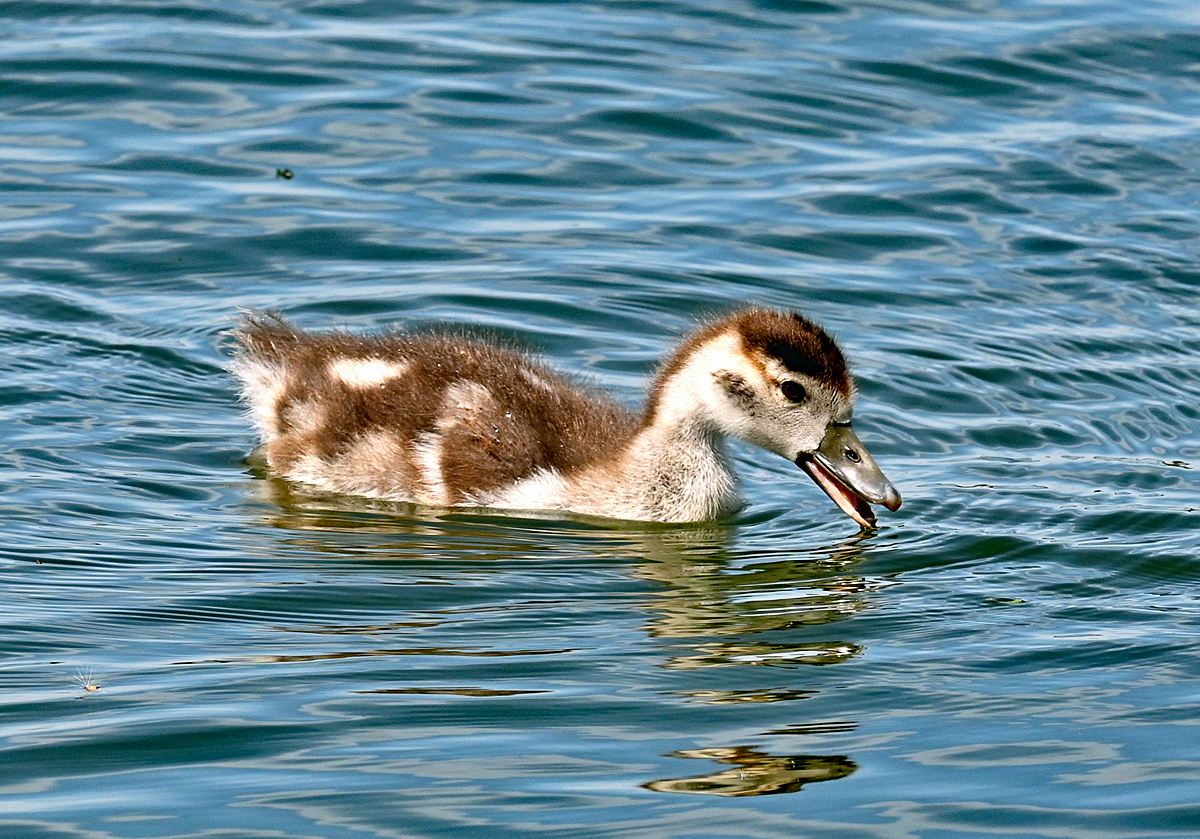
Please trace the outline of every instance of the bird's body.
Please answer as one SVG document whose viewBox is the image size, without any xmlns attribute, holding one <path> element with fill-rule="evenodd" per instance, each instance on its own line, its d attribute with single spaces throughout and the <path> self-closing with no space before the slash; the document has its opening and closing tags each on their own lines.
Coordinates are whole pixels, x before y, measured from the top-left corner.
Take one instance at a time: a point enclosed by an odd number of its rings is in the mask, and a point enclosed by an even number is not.
<svg viewBox="0 0 1200 839">
<path fill-rule="evenodd" d="M 848 427 L 853 390 L 841 352 L 825 331 L 797 315 L 749 309 L 699 330 L 672 355 L 656 378 L 643 416 L 568 380 L 526 356 L 483 342 L 446 336 L 391 335 L 376 338 L 304 333 L 273 315 L 249 314 L 237 333 L 238 348 L 234 367 L 264 442 L 266 459 L 275 474 L 331 491 L 428 505 L 560 510 L 624 519 L 676 522 L 715 519 L 737 510 L 740 500 L 724 441 L 737 436 L 796 461 L 862 526 L 874 522 L 867 500 L 898 508 L 900 499 Z"/>
</svg>

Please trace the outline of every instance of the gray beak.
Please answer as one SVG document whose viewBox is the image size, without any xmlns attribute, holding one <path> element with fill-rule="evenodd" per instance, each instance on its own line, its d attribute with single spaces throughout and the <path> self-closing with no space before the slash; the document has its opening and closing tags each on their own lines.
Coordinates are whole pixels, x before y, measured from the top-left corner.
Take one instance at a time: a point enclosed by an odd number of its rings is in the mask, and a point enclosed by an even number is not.
<svg viewBox="0 0 1200 839">
<path fill-rule="evenodd" d="M 835 502 L 848 515 L 864 527 L 871 527 L 876 520 L 869 504 L 881 504 L 893 512 L 901 506 L 902 499 L 897 489 L 885 476 L 848 423 L 832 423 L 815 452 L 800 455 L 796 462 Z"/>
</svg>

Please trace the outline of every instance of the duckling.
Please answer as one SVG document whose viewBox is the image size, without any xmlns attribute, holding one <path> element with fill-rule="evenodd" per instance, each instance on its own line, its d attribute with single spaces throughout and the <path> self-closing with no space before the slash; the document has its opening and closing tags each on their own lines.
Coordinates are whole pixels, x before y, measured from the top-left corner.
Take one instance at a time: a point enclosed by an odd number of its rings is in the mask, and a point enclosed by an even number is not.
<svg viewBox="0 0 1200 839">
<path fill-rule="evenodd" d="M 250 312 L 236 331 L 235 372 L 264 443 L 266 461 L 275 475 L 334 492 L 428 505 L 563 511 L 629 520 L 689 523 L 728 516 L 742 505 L 725 440 L 734 436 L 795 462 L 863 529 L 875 525 L 872 503 L 898 510 L 902 498 L 868 453 L 851 426 L 854 390 L 842 352 L 825 330 L 796 313 L 749 308 L 703 327 L 682 343 L 660 369 L 640 417 L 602 395 L 567 380 L 530 357 L 484 342 L 448 336 L 391 335 L 377 338 L 305 333 L 274 314 Z"/>
</svg>

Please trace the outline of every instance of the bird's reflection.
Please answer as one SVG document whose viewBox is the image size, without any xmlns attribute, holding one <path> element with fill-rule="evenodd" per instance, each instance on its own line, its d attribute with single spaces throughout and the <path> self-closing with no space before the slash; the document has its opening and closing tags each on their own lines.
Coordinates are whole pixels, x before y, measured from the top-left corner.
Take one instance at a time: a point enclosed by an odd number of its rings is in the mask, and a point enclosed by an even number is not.
<svg viewBox="0 0 1200 839">
<path fill-rule="evenodd" d="M 838 636 L 812 638 L 824 627 L 831 627 L 858 612 L 877 585 L 851 570 L 863 552 L 859 539 L 805 551 L 794 549 L 774 555 L 733 546 L 730 528 L 695 528 L 658 534 L 653 543 L 647 542 L 634 574 L 661 584 L 657 594 L 647 603 L 649 635 L 662 639 L 698 639 L 696 645 L 671 645 L 675 652 L 663 666 L 679 669 L 741 665 L 820 665 L 837 663 L 859 655 L 863 647 Z"/>
<path fill-rule="evenodd" d="M 771 755 L 750 746 L 737 747 L 688 750 L 672 753 L 669 757 L 709 759 L 731 767 L 709 774 L 673 779 L 662 779 L 643 784 L 645 788 L 661 792 L 715 795 L 726 797 L 753 796 L 796 792 L 806 784 L 837 779 L 850 775 L 858 766 L 845 756 L 829 755 Z"/>
<path fill-rule="evenodd" d="M 824 631 L 860 611 L 875 585 L 851 569 L 863 553 L 859 538 L 811 552 L 792 550 L 775 555 L 747 551 L 732 544 L 730 528 L 699 528 L 662 535 L 635 568 L 636 575 L 662 584 L 658 594 L 648 604 L 647 633 L 670 644 L 675 652 L 662 663 L 668 670 L 757 665 L 784 667 L 838 664 L 863 653 L 862 646 Z M 857 765 L 846 755 L 774 754 L 755 746 L 735 745 L 673 752 L 669 757 L 713 760 L 726 767 L 707 774 L 655 780 L 642 785 L 653 791 L 737 797 L 797 792 L 806 784 L 843 778 L 855 771 Z M 814 697 L 818 691 L 791 688 L 691 691 L 692 700 L 715 704 L 755 704 L 794 701 Z M 763 734 L 808 734 L 812 726 L 799 723 Z M 846 729 L 854 729 L 854 723 L 838 723 Z M 693 641 L 680 651 L 679 641 Z"/>
</svg>

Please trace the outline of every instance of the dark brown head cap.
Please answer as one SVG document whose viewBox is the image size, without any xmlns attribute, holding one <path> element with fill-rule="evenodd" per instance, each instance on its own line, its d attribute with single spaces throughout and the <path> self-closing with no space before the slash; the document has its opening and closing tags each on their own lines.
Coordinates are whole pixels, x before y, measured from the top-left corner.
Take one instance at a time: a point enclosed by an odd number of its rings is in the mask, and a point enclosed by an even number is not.
<svg viewBox="0 0 1200 839">
<path fill-rule="evenodd" d="M 739 332 L 746 350 L 777 359 L 787 370 L 813 378 L 848 397 L 852 394 L 852 385 L 844 356 L 833 338 L 819 326 L 797 313 L 755 309 L 738 313 L 723 323 Z"/>
</svg>

